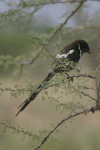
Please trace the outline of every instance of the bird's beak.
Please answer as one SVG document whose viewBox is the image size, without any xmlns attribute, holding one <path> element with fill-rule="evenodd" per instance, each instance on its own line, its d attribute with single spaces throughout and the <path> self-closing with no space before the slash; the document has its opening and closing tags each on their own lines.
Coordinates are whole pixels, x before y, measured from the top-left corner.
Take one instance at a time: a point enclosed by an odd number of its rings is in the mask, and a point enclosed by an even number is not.
<svg viewBox="0 0 100 150">
<path fill-rule="evenodd" d="M 90 50 L 86 52 L 90 53 L 88 54 L 91 54 L 91 51 Z"/>
<path fill-rule="evenodd" d="M 86 52 L 90 54 L 91 54 L 90 48 L 88 51 L 86 48 Z"/>
</svg>

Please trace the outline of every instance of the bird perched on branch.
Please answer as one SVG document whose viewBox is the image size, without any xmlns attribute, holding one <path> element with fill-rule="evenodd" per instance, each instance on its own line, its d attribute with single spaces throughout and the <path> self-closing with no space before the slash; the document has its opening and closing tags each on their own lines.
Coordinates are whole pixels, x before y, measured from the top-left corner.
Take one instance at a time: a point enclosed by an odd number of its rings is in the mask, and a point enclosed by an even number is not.
<svg viewBox="0 0 100 150">
<path fill-rule="evenodd" d="M 25 109 L 30 102 L 34 100 L 39 93 L 40 92 L 39 90 L 41 87 L 42 89 L 46 80 L 46 82 L 48 81 L 57 73 L 64 72 L 66 67 L 66 72 L 68 72 L 74 68 L 70 67 L 70 62 L 77 63 L 80 59 L 80 58 L 83 54 L 83 53 L 87 52 L 87 53 L 91 54 L 88 43 L 86 41 L 78 39 L 78 40 L 73 41 L 72 43 L 64 47 L 59 53 L 54 60 L 53 64 L 55 64 L 55 67 L 54 67 L 50 69 L 48 74 L 44 80 L 43 80 L 41 84 L 38 85 L 37 90 L 36 92 L 36 90 L 31 93 L 30 96 L 17 108 L 21 108 L 20 109 L 16 115 L 16 116 Z"/>
</svg>

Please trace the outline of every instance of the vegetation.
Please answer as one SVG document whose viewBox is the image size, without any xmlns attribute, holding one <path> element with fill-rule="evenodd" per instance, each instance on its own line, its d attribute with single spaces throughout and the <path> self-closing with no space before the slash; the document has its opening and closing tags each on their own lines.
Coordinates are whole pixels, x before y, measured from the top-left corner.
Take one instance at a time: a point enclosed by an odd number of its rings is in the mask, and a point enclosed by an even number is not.
<svg viewBox="0 0 100 150">
<path fill-rule="evenodd" d="M 100 12 L 98 9 L 93 11 L 93 15 L 89 15 L 90 10 L 89 6 L 94 5 L 92 4 L 100 5 L 100 1 L 86 0 L 35 0 L 20 0 L 19 2 L 15 0 L 9 1 L 2 0 L 1 2 L 9 9 L 0 13 L 0 26 L 1 24 L 0 37 L 0 75 L 1 73 L 0 92 L 1 97 L 0 108 L 0 124 L 2 128 L 2 132 L 7 134 L 0 134 L 0 149 L 29 149 L 49 149 L 75 149 L 94 149 L 99 150 L 100 148 L 98 126 L 96 126 L 96 131 L 91 128 L 93 122 L 95 125 L 98 120 L 98 113 L 100 109 L 100 46 L 99 42 L 100 38 L 99 36 L 100 30 Z M 29 105 L 27 109 L 16 118 L 15 115 L 17 111 L 16 109 L 19 104 L 27 98 L 32 91 L 36 89 L 37 85 L 43 80 L 49 69 L 56 55 L 63 47 L 76 39 L 84 39 L 89 43 L 92 54 L 91 55 L 84 55 L 73 71 L 71 71 L 66 77 L 65 73 L 58 74 L 41 88 L 41 92 L 37 98 Z M 62 23 L 57 24 L 52 18 L 52 16 L 43 15 L 48 18 L 43 20 L 43 16 L 38 12 L 48 7 L 52 12 L 52 5 L 58 12 L 57 7 L 62 5 L 65 10 L 63 15 L 58 17 L 63 20 Z M 89 122 L 89 127 L 86 123 L 88 134 L 86 133 L 86 127 L 84 130 L 84 125 L 86 121 L 86 117 Z M 76 120 L 78 115 L 80 120 Z M 69 79 L 73 78 L 73 82 Z M 87 134 L 83 136 L 83 132 Z M 90 120 L 93 120 L 92 124 Z M 3 142 L 7 140 L 7 143 Z"/>
</svg>

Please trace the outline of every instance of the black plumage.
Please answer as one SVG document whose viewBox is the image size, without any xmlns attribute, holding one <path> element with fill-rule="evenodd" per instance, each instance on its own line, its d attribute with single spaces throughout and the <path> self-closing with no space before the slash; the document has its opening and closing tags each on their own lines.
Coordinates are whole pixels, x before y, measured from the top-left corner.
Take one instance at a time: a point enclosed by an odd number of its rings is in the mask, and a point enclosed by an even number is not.
<svg viewBox="0 0 100 150">
<path fill-rule="evenodd" d="M 65 70 L 65 67 L 64 67 L 66 64 L 66 68 L 67 70 L 66 71 L 69 72 L 72 68 L 71 66 L 70 68 L 70 63 L 68 62 L 72 62 L 77 63 L 79 61 L 80 57 L 81 56 L 86 52 L 90 54 L 91 53 L 89 47 L 88 43 L 86 41 L 82 40 L 78 39 L 80 40 L 76 40 L 70 44 L 64 47 L 59 53 L 54 60 L 52 67 L 52 69 L 50 69 L 48 74 L 44 80 L 43 80 L 41 84 L 38 85 L 37 89 L 39 89 L 43 87 L 43 83 L 46 81 L 48 81 L 57 73 L 64 72 Z M 38 95 L 40 91 L 35 91 L 37 90 L 33 91 L 30 95 L 18 108 L 20 108 L 21 106 L 21 108 L 16 115 L 17 116 L 20 112 L 24 110 L 29 103 L 34 100 L 37 95 Z"/>
</svg>

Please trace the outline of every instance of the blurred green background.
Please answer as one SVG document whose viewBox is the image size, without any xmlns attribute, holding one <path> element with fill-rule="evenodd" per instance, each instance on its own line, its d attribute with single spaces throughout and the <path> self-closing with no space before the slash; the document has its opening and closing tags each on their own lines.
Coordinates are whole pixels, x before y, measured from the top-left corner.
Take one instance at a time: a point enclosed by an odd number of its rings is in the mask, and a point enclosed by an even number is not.
<svg viewBox="0 0 100 150">
<path fill-rule="evenodd" d="M 42 100 L 43 93 L 41 92 L 38 96 L 35 101 L 30 104 L 19 116 L 15 118 L 15 114 L 18 112 L 17 107 L 26 99 L 28 95 L 23 96 L 23 95 L 18 96 L 18 98 L 11 97 L 10 92 L 8 91 L 3 93 L 0 99 L 0 122 L 4 122 L 6 118 L 11 121 L 10 125 L 17 127 L 18 125 L 26 131 L 29 131 L 36 135 L 39 131 L 44 129 L 51 130 L 52 126 L 49 124 L 53 123 L 56 125 L 63 118 L 68 116 L 68 112 L 61 113 L 62 109 L 61 107 L 56 110 L 57 103 L 55 102 L 50 103 L 50 101 L 47 96 L 45 101 Z M 39 35 L 52 33 L 52 28 L 59 23 L 62 18 L 57 18 L 58 22 L 56 24 L 56 21 L 50 13 L 48 9 L 52 10 L 55 9 L 55 13 L 62 11 L 62 7 L 67 12 L 68 6 L 65 4 L 59 4 L 59 7 L 52 4 L 44 6 L 46 10 L 45 14 L 43 9 L 37 16 L 33 17 L 33 22 L 28 23 L 26 27 L 22 31 L 21 27 L 24 23 L 14 22 L 10 22 L 10 26 L 5 25 L 1 26 L 0 35 L 0 56 L 5 55 L 3 56 L 10 55 L 14 58 L 17 56 L 25 55 L 27 61 L 34 56 L 38 51 L 40 47 L 39 44 L 36 48 L 32 47 L 31 41 L 27 36 L 28 33 L 35 33 Z M 95 114 L 90 113 L 87 115 L 80 115 L 71 120 L 66 122 L 61 126 L 59 127 L 60 133 L 56 134 L 52 134 L 51 136 L 58 140 L 57 141 L 49 139 L 44 144 L 40 149 L 43 150 L 52 150 L 50 149 L 59 150 L 95 150 L 100 150 L 100 135 L 99 131 L 100 121 L 100 113 L 95 111 Z M 100 50 L 100 43 L 99 45 L 100 38 L 99 34 L 100 32 L 100 28 L 96 28 L 92 29 L 91 28 L 67 34 L 68 28 L 66 27 L 77 27 L 82 25 L 86 25 L 89 19 L 92 18 L 90 24 L 95 25 L 100 21 L 100 16 L 96 13 L 96 9 L 100 3 L 100 2 L 95 2 L 95 3 L 91 1 L 89 6 L 89 3 L 85 3 L 85 7 L 70 19 L 72 20 L 68 22 L 68 26 L 65 26 L 66 32 L 62 34 L 61 39 L 61 47 L 63 47 L 71 42 L 76 39 L 84 39 L 89 42 L 90 48 L 92 53 L 91 56 L 86 54 L 82 57 L 82 72 L 88 73 L 94 70 L 94 65 L 96 66 L 98 65 L 98 61 L 93 62 L 97 55 Z M 13 89 L 14 85 L 25 86 L 26 80 L 31 81 L 34 85 L 40 83 L 47 73 L 52 59 L 44 59 L 43 54 L 41 54 L 32 65 L 28 65 L 24 66 L 23 71 L 21 76 L 17 79 L 14 73 L 14 68 L 16 71 L 16 65 L 11 65 L 8 70 L 5 70 L 3 65 L 0 63 L 0 82 L 4 84 L 2 84 L 2 88 L 6 87 L 10 87 Z M 37 146 L 39 143 L 33 141 L 27 135 L 24 140 L 20 140 L 22 136 L 21 132 L 20 135 L 12 134 L 13 129 L 8 129 L 6 134 L 0 133 L 0 150 L 30 150 Z M 59 33 L 50 42 L 50 43 L 47 47 L 51 54 L 55 56 L 60 49 L 59 38 Z M 66 97 L 64 94 L 63 98 L 60 98 L 60 102 L 73 101 L 72 96 Z M 93 102 L 88 100 L 88 98 L 83 96 L 81 100 L 84 103 L 91 106 Z M 95 83 L 91 80 L 89 83 L 89 87 L 95 87 Z M 89 94 L 96 98 L 96 93 L 95 95 L 90 89 Z M 73 100 L 80 101 L 80 99 L 78 96 Z M 94 10 L 93 4 L 96 8 Z M 50 92 L 51 88 L 47 90 Z M 0 126 L 0 127 L 2 131 L 2 126 Z M 91 16 L 94 14 L 95 17 Z M 66 14 L 63 18 L 66 17 Z M 93 10 L 93 12 L 90 11 Z"/>
</svg>

